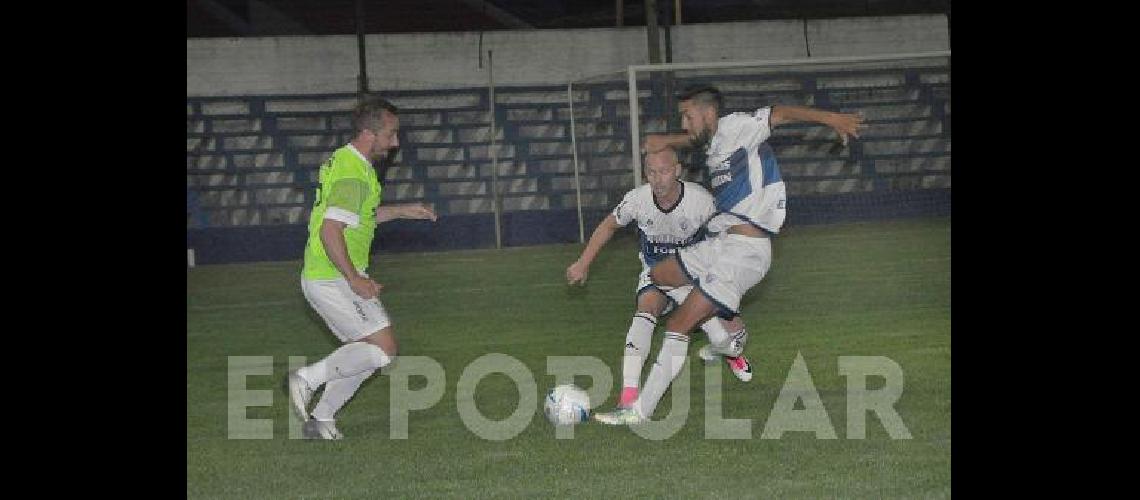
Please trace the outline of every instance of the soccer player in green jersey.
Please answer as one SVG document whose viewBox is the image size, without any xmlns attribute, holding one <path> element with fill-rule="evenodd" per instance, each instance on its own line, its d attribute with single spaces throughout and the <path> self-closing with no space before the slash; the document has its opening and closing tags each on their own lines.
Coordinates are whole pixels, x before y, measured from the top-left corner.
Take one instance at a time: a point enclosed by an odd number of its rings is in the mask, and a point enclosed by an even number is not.
<svg viewBox="0 0 1140 500">
<path fill-rule="evenodd" d="M 342 435 L 335 425 L 334 416 L 370 375 L 391 362 L 399 350 L 390 319 L 377 296 L 383 287 L 365 273 L 376 225 L 393 219 L 438 219 L 432 209 L 421 204 L 380 205 L 382 188 L 372 162 L 378 162 L 399 145 L 397 108 L 383 98 L 364 99 L 353 111 L 354 139 L 336 151 L 319 169 L 319 186 L 310 218 L 301 284 L 304 296 L 344 345 L 320 361 L 291 372 L 288 381 L 291 403 L 296 414 L 303 422 L 303 436 L 310 439 L 342 439 Z M 323 385 L 325 391 L 310 413 L 308 407 L 314 391 Z"/>
</svg>

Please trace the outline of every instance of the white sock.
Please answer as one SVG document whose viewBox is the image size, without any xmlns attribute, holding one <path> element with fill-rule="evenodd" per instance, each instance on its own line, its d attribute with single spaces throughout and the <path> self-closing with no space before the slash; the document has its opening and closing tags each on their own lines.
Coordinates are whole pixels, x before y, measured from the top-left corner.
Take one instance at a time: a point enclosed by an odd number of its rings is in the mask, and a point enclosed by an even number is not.
<svg viewBox="0 0 1140 500">
<path fill-rule="evenodd" d="M 730 335 L 719 318 L 715 315 L 701 325 L 701 329 L 708 335 L 709 341 L 715 350 L 719 350 L 727 348 L 730 341 Z"/>
<path fill-rule="evenodd" d="M 747 341 L 748 335 L 746 328 L 742 328 L 737 332 L 731 333 L 729 343 L 724 350 L 724 355 L 731 357 L 739 357 L 743 352 Z"/>
<path fill-rule="evenodd" d="M 312 417 L 318 420 L 334 420 L 336 413 L 355 393 L 362 383 L 370 377 L 377 370 L 368 370 L 346 378 L 341 378 L 329 381 L 326 385 L 320 400 L 311 413 Z"/>
<path fill-rule="evenodd" d="M 651 417 L 657 405 L 669 386 L 681 371 L 687 358 L 689 339 L 687 335 L 674 332 L 666 332 L 656 363 L 652 368 L 640 395 L 638 404 L 642 415 L 647 418 Z"/>
<path fill-rule="evenodd" d="M 391 363 L 391 359 L 381 348 L 366 342 L 352 342 L 342 346 L 320 361 L 300 369 L 297 373 L 309 383 L 310 388 L 315 389 L 329 381 L 353 376 L 366 371 L 376 370 Z"/>
<path fill-rule="evenodd" d="M 634 315 L 627 334 L 623 360 L 623 387 L 639 387 L 642 369 L 651 345 L 652 334 L 656 326 L 656 318 L 649 313 L 639 312 Z"/>
</svg>

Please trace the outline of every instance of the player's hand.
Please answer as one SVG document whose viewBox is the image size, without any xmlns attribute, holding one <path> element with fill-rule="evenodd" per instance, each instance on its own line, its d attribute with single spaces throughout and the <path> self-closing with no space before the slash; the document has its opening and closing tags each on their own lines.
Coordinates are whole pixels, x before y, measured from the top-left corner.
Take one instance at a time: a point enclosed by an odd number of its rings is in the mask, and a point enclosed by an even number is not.
<svg viewBox="0 0 1140 500">
<path fill-rule="evenodd" d="M 380 293 L 382 286 L 371 279 L 363 276 L 348 277 L 348 283 L 353 292 L 365 299 L 371 299 L 375 297 Z"/>
<path fill-rule="evenodd" d="M 848 143 L 848 136 L 858 138 L 858 131 L 866 126 L 863 122 L 864 117 L 860 114 L 838 113 L 833 113 L 828 121 L 827 125 L 837 132 L 840 137 L 841 142 L 845 147 Z"/>
<path fill-rule="evenodd" d="M 664 149 L 669 145 L 664 135 L 650 134 L 646 136 L 646 137 L 642 147 L 642 152 L 645 154 L 650 154 L 658 152 Z"/>
<path fill-rule="evenodd" d="M 579 261 L 576 261 L 567 268 L 566 273 L 566 278 L 569 285 L 580 284 L 585 284 L 588 273 L 588 266 Z"/>
<path fill-rule="evenodd" d="M 408 204 L 403 206 L 403 212 L 404 218 L 436 221 L 438 217 L 432 209 L 428 206 L 423 204 L 416 203 L 414 204 Z"/>
</svg>

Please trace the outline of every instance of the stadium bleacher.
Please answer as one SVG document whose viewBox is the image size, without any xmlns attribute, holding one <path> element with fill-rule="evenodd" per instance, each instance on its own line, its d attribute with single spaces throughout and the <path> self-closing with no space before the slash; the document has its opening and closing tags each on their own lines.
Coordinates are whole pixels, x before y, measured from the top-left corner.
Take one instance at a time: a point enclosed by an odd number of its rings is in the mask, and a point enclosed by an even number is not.
<svg viewBox="0 0 1140 500">
<path fill-rule="evenodd" d="M 837 74 L 800 72 L 758 78 L 738 75 L 699 79 L 721 87 L 729 111 L 747 111 L 766 104 L 802 104 L 865 115 L 868 127 L 860 140 L 836 152 L 833 132 L 822 127 L 793 124 L 777 129 L 770 141 L 777 153 L 789 194 L 789 225 L 914 215 L 950 214 L 950 87 L 948 67 L 931 67 Z M 335 149 L 351 139 L 350 110 L 357 98 L 351 94 L 187 98 L 187 211 L 188 247 L 210 242 L 210 250 L 198 252 L 201 263 L 299 258 L 317 179 L 317 168 Z M 378 243 L 388 251 L 494 247 L 491 116 L 487 88 L 380 92 L 401 109 L 401 146 L 393 161 L 381 165 L 385 202 L 426 202 L 442 217 L 433 229 L 419 222 L 394 221 L 378 232 Z M 566 86 L 496 87 L 495 121 L 504 246 L 579 241 L 570 113 Z M 575 85 L 574 113 L 586 234 L 631 185 L 628 90 L 622 82 Z M 639 88 L 642 133 L 677 130 L 676 116 L 666 116 L 673 102 Z M 677 88 L 693 79 L 675 81 Z"/>
</svg>

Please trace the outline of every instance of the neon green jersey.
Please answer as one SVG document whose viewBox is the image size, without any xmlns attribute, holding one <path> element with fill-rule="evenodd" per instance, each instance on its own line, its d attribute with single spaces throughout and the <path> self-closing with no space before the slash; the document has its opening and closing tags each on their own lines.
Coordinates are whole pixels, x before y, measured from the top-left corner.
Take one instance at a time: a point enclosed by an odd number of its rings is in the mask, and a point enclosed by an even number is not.
<svg viewBox="0 0 1140 500">
<path fill-rule="evenodd" d="M 350 144 L 340 148 L 320 167 L 318 188 L 308 227 L 308 237 L 304 257 L 303 278 L 317 280 L 343 277 L 328 257 L 320 237 L 320 228 L 326 217 L 348 223 L 343 232 L 350 260 L 355 269 L 364 270 L 367 266 L 376 225 L 375 210 L 381 199 L 381 188 L 374 168 Z"/>
</svg>

